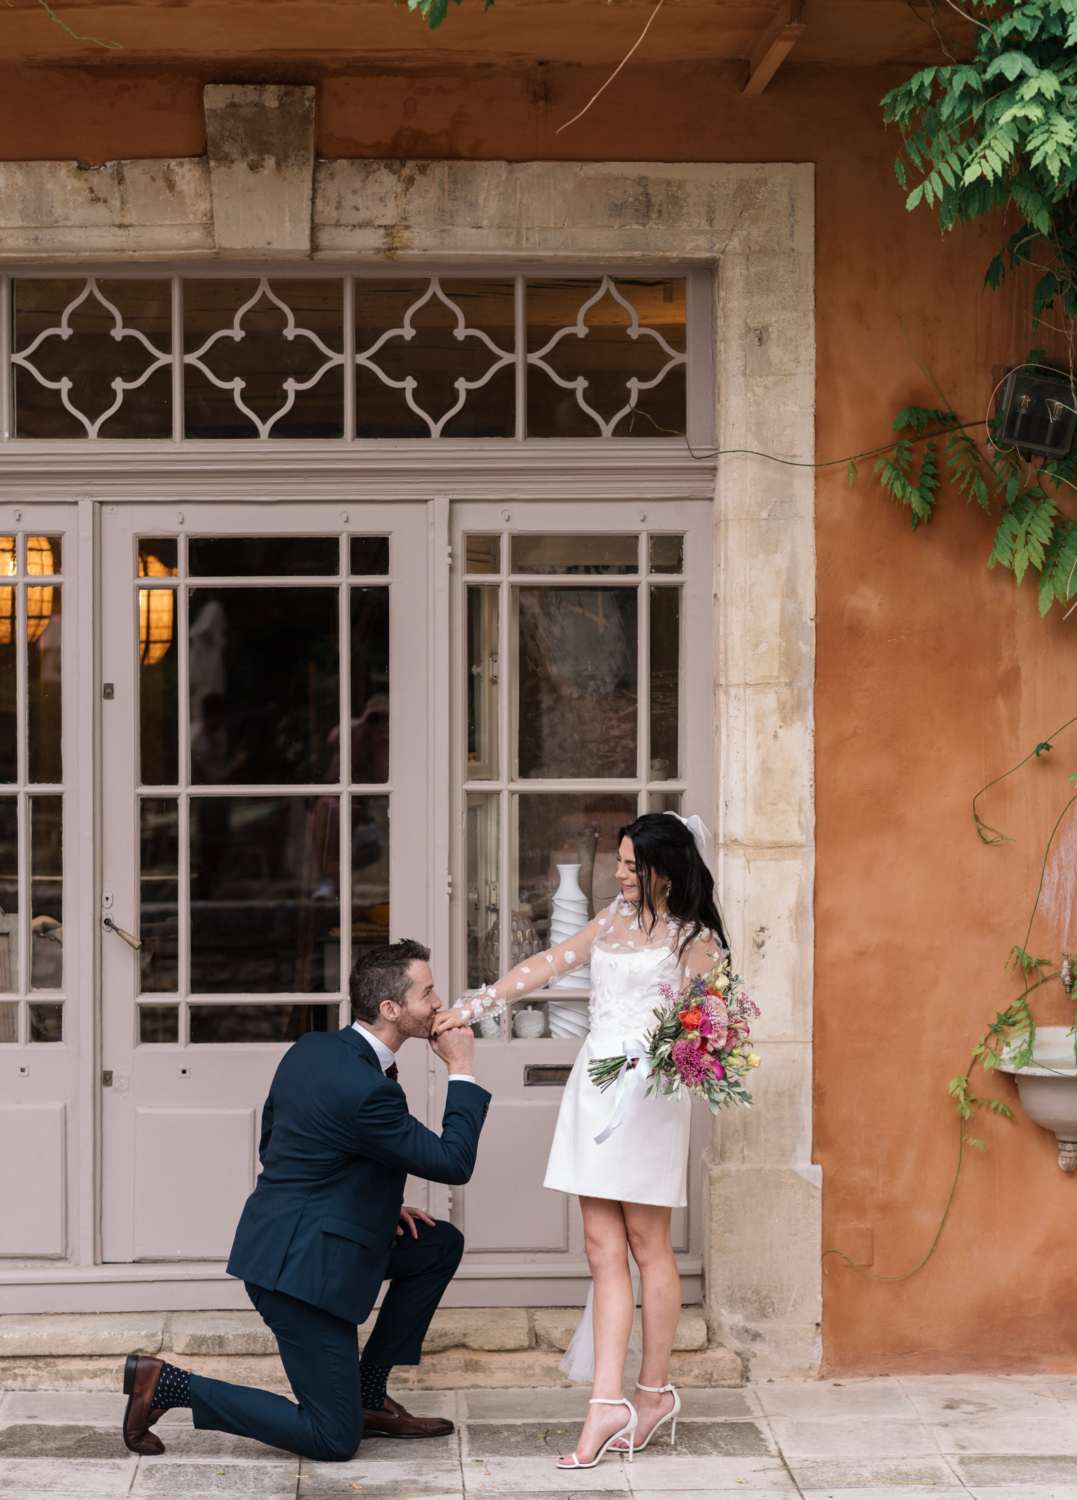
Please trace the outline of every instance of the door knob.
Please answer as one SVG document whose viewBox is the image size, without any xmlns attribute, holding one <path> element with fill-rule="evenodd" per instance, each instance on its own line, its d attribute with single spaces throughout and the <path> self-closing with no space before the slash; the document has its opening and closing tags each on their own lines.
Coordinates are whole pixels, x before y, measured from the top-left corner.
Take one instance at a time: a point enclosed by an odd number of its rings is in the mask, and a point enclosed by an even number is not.
<svg viewBox="0 0 1077 1500">
<path fill-rule="evenodd" d="M 103 917 L 103 924 L 106 929 L 116 933 L 126 944 L 136 951 L 142 947 L 142 940 L 135 937 L 117 925 L 110 916 Z"/>
</svg>

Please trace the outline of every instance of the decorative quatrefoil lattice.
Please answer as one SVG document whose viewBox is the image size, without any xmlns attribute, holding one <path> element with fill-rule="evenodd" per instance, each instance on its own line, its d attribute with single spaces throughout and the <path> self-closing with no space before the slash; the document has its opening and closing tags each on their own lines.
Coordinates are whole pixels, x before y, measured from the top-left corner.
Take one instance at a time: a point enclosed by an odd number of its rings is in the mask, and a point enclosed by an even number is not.
<svg viewBox="0 0 1077 1500">
<path fill-rule="evenodd" d="M 371 370 L 384 385 L 403 391 L 407 406 L 425 423 L 432 438 L 440 438 L 445 427 L 463 408 L 469 392 L 484 387 L 501 368 L 515 364 L 515 352 L 500 349 L 484 330 L 468 327 L 464 310 L 443 290 L 439 277 L 432 277 L 426 289 L 408 308 L 400 326 L 383 332 L 368 348 L 355 354 L 356 364 Z M 420 381 L 411 373 L 396 379 L 379 365 L 374 357 L 393 340 L 413 341 L 418 333 L 413 321 L 417 314 L 434 301 L 440 302 L 456 318 L 451 337 L 463 345 L 465 340 L 474 340 L 489 351 L 491 359 L 486 369 L 474 380 L 461 374 L 451 383 L 457 394 L 455 403 L 439 415 L 427 411 L 415 397 Z"/>
<path fill-rule="evenodd" d="M 604 275 L 598 290 L 580 305 L 575 323 L 558 329 L 541 348 L 527 355 L 528 365 L 542 369 L 561 389 L 574 391 L 578 408 L 596 423 L 602 438 L 611 438 L 619 422 L 636 409 L 640 392 L 655 389 L 672 369 L 687 367 L 687 355 L 673 348 L 658 329 L 640 323 L 638 311 L 619 289 L 611 276 Z M 588 323 L 588 314 L 600 304 L 607 295 L 628 314 L 628 325 L 623 330 L 630 340 L 651 339 L 667 358 L 651 379 L 642 379 L 635 375 L 624 377 L 623 386 L 627 392 L 627 401 L 607 420 L 584 396 L 592 382 L 583 374 L 565 377 L 546 359 L 566 339 L 586 340 L 592 331 Z"/>
<path fill-rule="evenodd" d="M 171 364 L 171 353 L 160 349 L 139 329 L 126 326 L 120 309 L 103 294 L 96 277 L 89 277 L 81 290 L 64 308 L 59 324 L 42 329 L 26 348 L 11 354 L 12 364 L 31 375 L 40 386 L 57 391 L 66 410 L 81 423 L 88 438 L 97 438 L 103 425 L 120 410 L 127 392 L 143 387 L 156 370 Z M 72 327 L 72 318 L 91 298 L 113 319 L 107 336 L 123 350 L 119 363 L 129 371 L 133 379 L 120 372 L 108 381 L 99 336 L 91 335 L 91 358 L 87 361 L 98 378 L 89 385 L 88 393 L 93 395 L 93 388 L 110 387 L 114 394 L 112 403 L 95 415 L 76 404 L 72 394 L 76 381 L 66 373 L 53 380 L 32 359 L 40 351 L 43 356 L 50 350 L 49 341 L 57 338 L 65 346 L 81 337 L 79 331 Z M 79 368 L 84 363 L 72 352 L 71 367 Z M 134 374 L 142 356 L 146 365 L 140 373 Z"/>
<path fill-rule="evenodd" d="M 184 355 L 184 364 L 196 368 L 218 389 L 231 391 L 236 409 L 253 423 L 260 439 L 268 439 L 274 427 L 294 406 L 297 393 L 313 389 L 328 371 L 344 364 L 344 354 L 330 349 L 316 332 L 297 325 L 292 308 L 273 291 L 267 278 L 261 278 L 253 294 L 236 310 L 230 326 L 216 330 L 195 350 Z M 285 375 L 278 383 L 284 394 L 274 409 L 270 409 L 271 398 L 258 401 L 262 414 L 243 398 L 257 371 L 265 369 L 251 345 L 269 340 L 274 354 L 267 363 L 274 376 L 281 367 L 279 338 L 284 338 L 293 353 L 294 364 L 300 373 Z M 258 308 L 263 299 L 284 317 L 284 328 L 272 332 L 261 326 L 253 336 L 244 326 L 244 319 Z M 207 361 L 208 355 L 218 367 L 238 364 L 247 374 L 219 374 Z M 296 345 L 296 340 L 309 340 L 309 346 Z M 311 355 L 314 349 L 322 356 L 321 361 Z"/>
</svg>

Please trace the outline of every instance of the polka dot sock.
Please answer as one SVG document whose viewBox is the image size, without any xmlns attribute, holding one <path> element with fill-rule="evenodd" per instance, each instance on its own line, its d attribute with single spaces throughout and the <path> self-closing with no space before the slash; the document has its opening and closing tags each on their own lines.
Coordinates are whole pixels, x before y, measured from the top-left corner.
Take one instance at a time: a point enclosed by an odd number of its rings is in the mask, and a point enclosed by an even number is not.
<svg viewBox="0 0 1077 1500">
<path fill-rule="evenodd" d="M 152 1405 L 152 1409 L 166 1409 L 191 1407 L 190 1384 L 190 1373 L 164 1362 L 155 1390 Z"/>
<path fill-rule="evenodd" d="M 364 1360 L 360 1367 L 361 1396 L 363 1410 L 380 1411 L 384 1409 L 387 1382 L 391 1367 L 380 1367 L 369 1365 Z"/>
</svg>

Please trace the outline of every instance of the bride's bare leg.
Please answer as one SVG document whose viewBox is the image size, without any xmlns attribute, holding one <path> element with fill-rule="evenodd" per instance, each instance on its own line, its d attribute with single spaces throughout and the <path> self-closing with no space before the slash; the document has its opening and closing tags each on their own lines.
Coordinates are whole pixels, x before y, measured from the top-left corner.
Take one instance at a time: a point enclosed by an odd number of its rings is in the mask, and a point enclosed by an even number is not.
<svg viewBox="0 0 1077 1500">
<path fill-rule="evenodd" d="M 595 1373 L 592 1396 L 619 1400 L 622 1395 L 623 1372 L 634 1311 L 634 1300 L 627 1258 L 628 1239 L 622 1205 L 612 1200 L 581 1197 L 587 1257 L 594 1284 L 594 1308 Z M 591 1405 L 576 1452 L 581 1462 L 590 1462 L 605 1439 L 625 1425 L 629 1415 L 626 1405 Z"/>
<path fill-rule="evenodd" d="M 670 1359 L 681 1306 L 682 1289 L 671 1242 L 671 1209 L 667 1207 L 624 1203 L 622 1207 L 629 1243 L 641 1275 L 643 1338 L 643 1357 L 639 1379 L 643 1385 L 658 1387 L 668 1384 Z M 659 1394 L 638 1390 L 632 1398 L 640 1416 L 635 1441 L 644 1441 L 657 1421 L 673 1409 L 674 1399 L 671 1393 Z"/>
</svg>

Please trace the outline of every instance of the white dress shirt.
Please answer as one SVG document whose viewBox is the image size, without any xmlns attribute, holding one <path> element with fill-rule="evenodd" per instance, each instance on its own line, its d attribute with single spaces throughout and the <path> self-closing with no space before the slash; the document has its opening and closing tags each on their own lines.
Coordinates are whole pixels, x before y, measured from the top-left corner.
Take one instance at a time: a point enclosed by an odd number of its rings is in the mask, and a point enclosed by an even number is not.
<svg viewBox="0 0 1077 1500">
<path fill-rule="evenodd" d="M 396 1061 L 395 1054 L 372 1032 L 366 1027 L 357 1022 L 353 1022 L 352 1026 L 369 1044 L 373 1049 L 384 1074 L 388 1072 L 390 1066 Z M 450 1074 L 449 1081 L 463 1081 L 475 1084 L 477 1079 L 472 1075 Z"/>
</svg>

